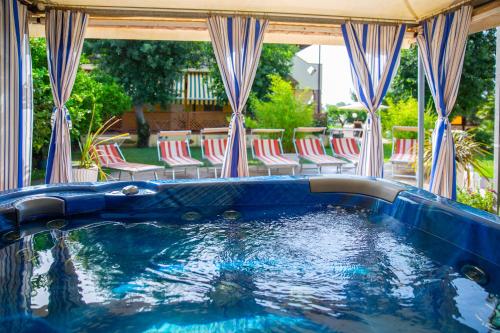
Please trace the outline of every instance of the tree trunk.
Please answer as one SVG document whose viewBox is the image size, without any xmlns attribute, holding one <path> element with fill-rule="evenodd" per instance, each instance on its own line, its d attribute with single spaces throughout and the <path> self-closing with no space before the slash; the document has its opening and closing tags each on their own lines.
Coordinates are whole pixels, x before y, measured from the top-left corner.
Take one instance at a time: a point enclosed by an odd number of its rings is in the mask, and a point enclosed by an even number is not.
<svg viewBox="0 0 500 333">
<path fill-rule="evenodd" d="M 144 109 L 144 105 L 142 104 L 135 104 L 134 107 L 136 118 L 138 124 L 143 124 L 146 122 L 143 110 Z"/>
<path fill-rule="evenodd" d="M 463 116 L 462 119 L 462 130 L 465 131 L 466 129 L 466 124 L 467 120 L 465 116 Z"/>
<path fill-rule="evenodd" d="M 149 143 L 149 138 L 150 134 L 149 130 L 149 126 L 146 121 L 144 114 L 144 105 L 142 104 L 135 104 L 134 107 L 136 117 L 137 125 L 137 134 L 138 138 L 137 143 L 137 147 L 141 148 L 146 147 L 148 147 Z"/>
</svg>

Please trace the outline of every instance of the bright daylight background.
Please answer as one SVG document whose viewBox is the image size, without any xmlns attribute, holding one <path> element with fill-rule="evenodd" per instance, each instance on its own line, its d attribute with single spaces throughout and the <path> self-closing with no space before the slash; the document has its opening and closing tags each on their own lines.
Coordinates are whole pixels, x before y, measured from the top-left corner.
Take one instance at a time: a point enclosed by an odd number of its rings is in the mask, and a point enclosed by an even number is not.
<svg viewBox="0 0 500 333">
<path fill-rule="evenodd" d="M 321 64 L 323 65 L 322 78 L 322 102 L 323 106 L 330 104 L 333 105 L 340 102 L 351 103 L 352 79 L 351 80 L 349 60 L 345 46 L 341 46 L 321 45 Z M 309 63 L 318 63 L 318 45 L 312 45 L 300 51 L 297 55 Z"/>
</svg>

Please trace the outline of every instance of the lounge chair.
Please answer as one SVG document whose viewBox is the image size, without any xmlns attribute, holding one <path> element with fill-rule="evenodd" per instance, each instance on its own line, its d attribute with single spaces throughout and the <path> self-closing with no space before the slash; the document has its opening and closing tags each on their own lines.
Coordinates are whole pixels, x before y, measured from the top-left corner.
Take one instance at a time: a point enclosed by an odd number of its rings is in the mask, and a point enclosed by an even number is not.
<svg viewBox="0 0 500 333">
<path fill-rule="evenodd" d="M 223 163 L 224 157 L 225 152 L 227 144 L 228 127 L 223 127 L 221 128 L 205 128 L 200 131 L 201 137 L 201 142 L 202 158 L 207 160 L 214 169 L 215 178 L 217 178 L 217 169 L 221 168 Z"/>
<path fill-rule="evenodd" d="M 157 171 L 163 169 L 161 166 L 137 163 L 131 163 L 126 161 L 117 143 L 111 143 L 107 144 L 100 144 L 95 147 L 99 160 L 101 167 L 103 167 L 114 170 L 119 171 L 119 175 L 118 179 L 121 179 L 122 172 L 126 172 L 129 173 L 131 179 L 135 181 L 135 174 L 142 172 L 153 171 L 155 179 L 158 179 Z"/>
<path fill-rule="evenodd" d="M 196 168 L 197 176 L 200 179 L 199 168 L 203 163 L 191 157 L 189 142 L 191 131 L 160 131 L 158 135 L 157 146 L 159 160 L 165 163 L 172 171 L 172 179 L 175 179 L 175 173 L 176 169 L 184 169 L 185 174 L 188 168 Z"/>
<path fill-rule="evenodd" d="M 395 132 L 400 131 L 417 132 L 417 127 L 395 126 L 393 129 L 393 135 L 392 154 L 390 160 L 393 171 L 393 177 L 410 178 L 416 178 L 414 166 L 418 153 L 418 149 L 417 139 L 395 138 Z"/>
<path fill-rule="evenodd" d="M 352 131 L 355 133 L 357 131 L 363 131 L 359 129 L 335 129 L 331 131 L 330 140 L 330 145 L 332 150 L 332 154 L 336 157 L 343 159 L 352 164 L 357 165 L 359 161 L 360 151 L 357 137 L 348 137 L 344 136 L 345 132 Z M 337 137 L 335 134 L 336 131 L 340 131 L 342 136 L 343 137 Z"/>
<path fill-rule="evenodd" d="M 341 173 L 342 169 L 342 165 L 346 164 L 346 162 L 337 158 L 327 155 L 322 140 L 326 131 L 326 127 L 301 127 L 294 129 L 293 140 L 296 152 L 300 159 L 310 162 L 316 166 L 320 174 L 323 166 L 337 166 L 337 172 Z M 297 133 L 302 133 L 307 137 L 301 138 L 297 138 Z"/>
<path fill-rule="evenodd" d="M 263 163 L 268 170 L 268 175 L 271 176 L 271 169 L 291 168 L 293 176 L 295 173 L 295 168 L 299 166 L 299 163 L 284 156 L 282 146 L 282 138 L 284 129 L 253 129 L 251 132 L 252 152 L 253 158 L 258 160 Z M 258 136 L 263 135 L 276 134 L 280 135 L 277 139 L 267 138 L 268 139 L 261 138 Z"/>
</svg>

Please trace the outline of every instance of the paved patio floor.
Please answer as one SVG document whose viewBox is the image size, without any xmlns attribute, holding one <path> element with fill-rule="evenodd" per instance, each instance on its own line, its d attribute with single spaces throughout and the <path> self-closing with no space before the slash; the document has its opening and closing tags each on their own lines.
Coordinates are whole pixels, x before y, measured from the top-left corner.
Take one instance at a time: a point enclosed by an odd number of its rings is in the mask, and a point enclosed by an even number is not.
<svg viewBox="0 0 500 333">
<path fill-rule="evenodd" d="M 392 167 L 391 163 L 384 163 L 384 178 L 406 183 L 412 185 L 416 184 L 415 178 L 397 177 L 393 177 Z M 175 173 L 175 178 L 177 179 L 196 178 L 196 168 L 189 168 L 184 174 L 184 170 L 177 170 Z M 302 170 L 296 170 L 296 174 L 301 175 L 318 175 L 317 168 L 311 164 L 305 164 Z M 249 167 L 250 171 L 250 176 L 267 176 L 268 174 L 267 168 L 263 166 L 257 166 L 253 165 Z M 213 167 L 202 167 L 200 170 L 200 178 L 215 178 Z M 135 180 L 150 180 L 154 179 L 153 171 L 135 174 Z M 341 174 L 354 175 L 356 170 L 352 164 L 347 164 L 342 167 Z M 321 174 L 323 175 L 338 174 L 337 167 L 323 167 Z M 158 173 L 158 179 L 172 179 L 172 173 L 170 169 L 165 169 L 166 170 Z M 290 169 L 272 170 L 272 175 L 290 175 L 291 173 Z M 130 180 L 129 174 L 123 173 L 121 180 Z M 118 172 L 112 172 L 110 177 L 117 178 L 118 176 Z M 220 177 L 220 169 L 217 172 Z"/>
</svg>

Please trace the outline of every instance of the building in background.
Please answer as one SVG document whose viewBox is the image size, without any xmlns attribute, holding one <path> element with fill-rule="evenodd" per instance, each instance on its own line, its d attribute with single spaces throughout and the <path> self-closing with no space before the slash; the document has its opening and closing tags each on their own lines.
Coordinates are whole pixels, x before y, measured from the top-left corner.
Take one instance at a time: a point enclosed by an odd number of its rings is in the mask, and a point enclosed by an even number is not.
<svg viewBox="0 0 500 333">
<path fill-rule="evenodd" d="M 223 127 L 228 125 L 228 119 L 231 113 L 231 108 L 228 104 L 222 105 L 218 104 L 212 86 L 212 81 L 208 69 L 189 69 L 184 72 L 183 76 L 174 82 L 175 98 L 172 103 L 164 106 L 160 105 L 149 106 L 145 112 L 145 117 L 152 133 L 158 132 L 162 130 L 187 130 L 198 131 L 203 128 L 214 127 Z M 136 118 L 132 109 L 130 111 L 123 114 L 119 130 L 120 132 L 135 133 L 137 129 Z"/>
<path fill-rule="evenodd" d="M 296 54 L 292 59 L 292 69 L 290 75 L 297 91 L 310 94 L 309 103 L 317 105 L 318 101 L 319 91 L 319 77 L 320 73 L 321 65 L 317 63 L 312 63 L 308 62 Z"/>
</svg>

